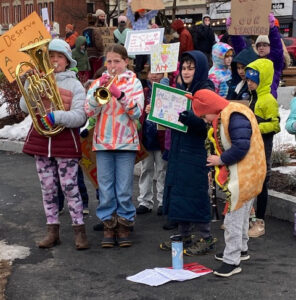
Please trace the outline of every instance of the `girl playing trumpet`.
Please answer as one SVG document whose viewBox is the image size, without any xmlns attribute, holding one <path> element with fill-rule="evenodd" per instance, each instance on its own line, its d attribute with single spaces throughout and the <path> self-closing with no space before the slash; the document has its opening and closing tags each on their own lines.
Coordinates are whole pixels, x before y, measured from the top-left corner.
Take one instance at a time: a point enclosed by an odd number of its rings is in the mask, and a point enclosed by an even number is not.
<svg viewBox="0 0 296 300">
<path fill-rule="evenodd" d="M 128 59 L 128 55 L 126 49 L 117 43 L 108 47 L 106 51 L 106 63 L 107 71 L 92 84 L 88 92 L 85 107 L 85 111 L 89 117 L 96 116 L 96 125 L 93 138 L 93 151 L 96 151 L 97 169 L 98 182 L 100 187 L 99 192 L 100 203 L 96 212 L 99 219 L 103 221 L 104 225 L 104 237 L 101 243 L 102 247 L 107 248 L 113 247 L 116 242 L 122 247 L 127 247 L 132 245 L 131 241 L 129 237 L 130 229 L 134 224 L 135 208 L 132 202 L 133 188 L 133 174 L 136 151 L 140 150 L 136 121 L 141 116 L 144 103 L 144 99 L 142 85 L 133 72 L 127 69 Z M 113 83 L 108 88 L 111 94 L 110 101 L 105 104 L 98 102 L 96 98 L 98 88 L 105 86 L 111 81 L 113 76 Z"/>
</svg>

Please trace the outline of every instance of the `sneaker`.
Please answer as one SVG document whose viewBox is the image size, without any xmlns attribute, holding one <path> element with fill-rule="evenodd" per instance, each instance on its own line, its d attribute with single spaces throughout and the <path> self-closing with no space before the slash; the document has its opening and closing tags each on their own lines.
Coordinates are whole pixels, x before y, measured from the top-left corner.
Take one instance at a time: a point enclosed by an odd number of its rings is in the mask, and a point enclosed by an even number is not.
<svg viewBox="0 0 296 300">
<path fill-rule="evenodd" d="M 250 254 L 249 256 L 248 251 L 242 251 L 241 254 L 240 259 L 241 261 L 245 261 L 250 259 Z M 215 258 L 216 260 L 223 261 L 223 254 L 222 252 L 220 253 L 215 254 Z"/>
<path fill-rule="evenodd" d="M 214 271 L 213 274 L 217 276 L 225 277 L 229 277 L 235 274 L 237 274 L 241 272 L 242 270 L 240 266 L 241 265 L 235 265 L 227 264 L 223 262 L 220 268 Z"/>
<path fill-rule="evenodd" d="M 256 221 L 253 225 L 249 230 L 248 233 L 249 237 L 250 237 L 254 238 L 259 237 L 265 234 L 265 225 L 264 220 L 260 219 L 256 219 Z"/>
<path fill-rule="evenodd" d="M 164 224 L 163 227 L 164 230 L 170 230 L 178 228 L 178 223 L 176 222 L 170 221 L 166 221 L 168 222 Z"/>
<path fill-rule="evenodd" d="M 162 216 L 163 214 L 163 207 L 164 206 L 160 205 L 157 210 L 157 214 L 158 216 Z"/>
<path fill-rule="evenodd" d="M 190 256 L 198 255 L 207 253 L 211 250 L 215 248 L 214 247 L 217 241 L 217 238 L 213 238 L 211 237 L 207 239 L 206 240 L 202 238 L 198 241 L 194 243 L 191 247 L 188 248 L 183 251 L 185 255 Z"/>
<path fill-rule="evenodd" d="M 190 246 L 192 245 L 192 240 L 193 236 L 191 235 L 187 236 L 186 236 L 182 238 L 183 244 L 183 249 L 185 249 Z M 170 251 L 171 249 L 171 244 L 172 244 L 171 240 L 167 241 L 166 241 L 160 244 L 160 249 L 166 251 Z"/>
<path fill-rule="evenodd" d="M 148 213 L 152 211 L 152 209 L 150 209 L 147 207 L 143 205 L 140 205 L 136 210 L 136 214 L 144 214 Z"/>
<path fill-rule="evenodd" d="M 83 215 L 89 215 L 89 210 L 86 206 L 84 209 L 83 207 Z"/>
</svg>

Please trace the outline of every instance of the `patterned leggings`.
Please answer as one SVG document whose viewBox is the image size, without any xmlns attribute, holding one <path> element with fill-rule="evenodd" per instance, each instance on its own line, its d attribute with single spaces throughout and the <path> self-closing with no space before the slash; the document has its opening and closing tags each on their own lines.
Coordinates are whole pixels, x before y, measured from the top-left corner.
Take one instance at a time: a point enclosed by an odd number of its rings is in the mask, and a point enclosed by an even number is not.
<svg viewBox="0 0 296 300">
<path fill-rule="evenodd" d="M 61 187 L 68 204 L 69 211 L 72 219 L 72 224 L 84 224 L 83 219 L 83 208 L 81 196 L 79 192 L 77 181 L 78 165 L 78 159 L 72 158 L 47 158 L 49 157 L 35 155 L 35 158 L 37 171 L 41 185 L 43 200 L 43 204 L 47 220 L 47 224 L 59 224 L 58 215 L 58 210 L 59 206 L 58 199 L 58 178 L 60 181 Z"/>
</svg>

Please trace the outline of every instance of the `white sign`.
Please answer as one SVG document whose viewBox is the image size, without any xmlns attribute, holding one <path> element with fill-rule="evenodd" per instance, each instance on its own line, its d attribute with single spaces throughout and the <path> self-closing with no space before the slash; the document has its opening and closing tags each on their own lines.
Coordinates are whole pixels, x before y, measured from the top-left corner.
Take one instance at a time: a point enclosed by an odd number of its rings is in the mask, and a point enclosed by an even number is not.
<svg viewBox="0 0 296 300">
<path fill-rule="evenodd" d="M 127 37 L 125 43 L 125 48 L 126 48 L 129 55 L 146 54 L 150 54 L 152 49 L 155 45 L 162 44 L 164 32 L 164 28 L 156 28 L 158 29 L 138 30 L 131 30 L 127 32 Z"/>
<path fill-rule="evenodd" d="M 177 70 L 177 65 L 178 59 L 180 42 L 177 43 L 165 44 L 158 45 L 152 48 L 151 53 L 151 73 L 156 73 L 173 72 Z"/>
</svg>

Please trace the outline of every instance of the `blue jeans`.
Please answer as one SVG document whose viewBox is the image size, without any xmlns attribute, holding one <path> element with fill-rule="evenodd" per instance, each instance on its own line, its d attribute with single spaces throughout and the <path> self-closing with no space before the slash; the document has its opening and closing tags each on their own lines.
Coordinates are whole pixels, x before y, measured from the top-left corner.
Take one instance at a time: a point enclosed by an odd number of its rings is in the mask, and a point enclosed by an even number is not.
<svg viewBox="0 0 296 300">
<path fill-rule="evenodd" d="M 110 220 L 113 213 L 130 221 L 134 221 L 135 211 L 136 213 L 135 207 L 132 201 L 133 191 L 134 166 L 136 154 L 136 151 L 97 151 L 96 154 L 97 170 L 97 174 L 99 186 L 99 194 L 100 202 L 96 211 L 97 217 L 103 221 Z"/>
</svg>

